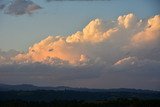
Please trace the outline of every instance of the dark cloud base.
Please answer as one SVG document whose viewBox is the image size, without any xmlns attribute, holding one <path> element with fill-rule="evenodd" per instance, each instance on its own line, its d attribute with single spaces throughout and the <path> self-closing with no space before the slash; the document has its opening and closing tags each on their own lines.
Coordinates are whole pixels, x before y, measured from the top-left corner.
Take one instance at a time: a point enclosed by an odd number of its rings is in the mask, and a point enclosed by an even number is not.
<svg viewBox="0 0 160 107">
<path fill-rule="evenodd" d="M 24 84 L 24 83 L 28 84 L 32 84 L 44 86 L 46 85 L 51 86 L 63 86 L 61 85 L 76 87 L 98 88 L 133 88 L 146 89 L 150 89 L 159 90 L 160 88 L 160 83 L 159 76 L 160 74 L 159 69 L 159 65 L 154 65 L 153 68 L 155 69 L 147 69 L 151 67 L 149 67 L 143 68 L 145 69 L 138 68 L 138 70 L 133 68 L 120 71 L 116 71 L 116 69 L 114 68 L 108 68 L 107 69 L 105 65 L 95 65 L 79 67 L 71 66 L 58 66 L 50 65 L 39 63 L 31 63 L 33 64 L 27 63 L 29 64 L 22 64 L 2 65 L 0 67 L 0 81 L 1 83 L 14 84 Z M 148 65 L 143 65 L 146 66 Z"/>
</svg>

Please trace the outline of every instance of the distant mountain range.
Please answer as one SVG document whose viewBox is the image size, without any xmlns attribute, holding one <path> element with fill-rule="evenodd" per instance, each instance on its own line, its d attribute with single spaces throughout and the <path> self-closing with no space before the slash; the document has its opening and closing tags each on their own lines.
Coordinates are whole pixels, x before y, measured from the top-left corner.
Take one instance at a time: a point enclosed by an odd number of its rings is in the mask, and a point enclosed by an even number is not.
<svg viewBox="0 0 160 107">
<path fill-rule="evenodd" d="M 61 91 L 65 90 L 80 91 L 96 92 L 156 92 L 151 90 L 133 89 L 125 88 L 109 89 L 99 89 L 83 88 L 76 88 L 64 86 L 50 87 L 42 87 L 29 84 L 12 85 L 5 84 L 0 84 L 0 91 L 14 91 L 12 90 L 17 91 L 28 91 L 43 90 L 57 90 Z"/>
<path fill-rule="evenodd" d="M 69 90 L 74 88 L 64 86 L 52 87 L 44 87 L 36 86 L 29 84 L 25 84 L 15 85 L 1 84 L 0 85 L 0 91 L 12 91 L 10 90 L 19 91 L 27 91 L 42 90 L 62 90 L 69 89 Z"/>
<path fill-rule="evenodd" d="M 103 100 L 110 99 L 108 100 L 115 99 L 123 98 L 126 99 L 131 99 L 135 98 L 142 99 L 160 99 L 160 91 L 145 90 L 137 89 L 128 89 L 124 88 L 114 89 L 97 89 L 79 88 L 75 88 L 63 86 L 53 87 L 41 87 L 28 84 L 16 85 L 12 85 L 0 84 L 0 101 L 16 100 L 33 101 L 44 101 L 63 100 L 79 100 L 92 101 Z"/>
</svg>

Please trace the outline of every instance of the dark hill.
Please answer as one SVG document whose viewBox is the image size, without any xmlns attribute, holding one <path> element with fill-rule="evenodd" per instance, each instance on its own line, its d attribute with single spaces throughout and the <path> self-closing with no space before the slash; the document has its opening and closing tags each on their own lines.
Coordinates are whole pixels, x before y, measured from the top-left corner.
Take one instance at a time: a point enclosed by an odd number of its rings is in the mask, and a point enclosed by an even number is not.
<svg viewBox="0 0 160 107">
<path fill-rule="evenodd" d="M 21 85 L 10 85 L 0 84 L 0 101 L 13 100 L 35 101 L 44 101 L 63 100 L 84 100 L 88 101 L 105 100 L 110 100 L 122 98 L 125 99 L 141 99 L 145 100 L 156 99 L 160 99 L 160 92 L 158 91 L 145 90 L 135 89 L 127 89 L 123 88 L 119 89 L 96 89 L 78 88 L 74 88 L 62 86 L 58 87 L 40 87 L 32 85 L 25 84 Z"/>
</svg>

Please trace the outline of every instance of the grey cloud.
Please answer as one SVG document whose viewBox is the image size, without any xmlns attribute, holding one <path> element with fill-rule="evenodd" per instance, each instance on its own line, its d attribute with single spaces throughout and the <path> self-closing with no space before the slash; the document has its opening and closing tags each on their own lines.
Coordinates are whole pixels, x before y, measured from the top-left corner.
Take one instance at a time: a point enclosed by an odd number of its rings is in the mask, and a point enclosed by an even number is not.
<svg viewBox="0 0 160 107">
<path fill-rule="evenodd" d="M 134 68 L 130 67 L 130 69 L 125 68 L 118 69 L 116 72 L 116 68 L 111 68 L 107 65 L 103 64 L 97 65 L 98 64 L 87 66 L 57 66 L 38 63 L 15 64 L 7 65 L 0 66 L 0 82 L 12 84 L 19 84 L 26 83 L 38 85 L 58 86 L 61 85 L 77 87 L 101 88 L 119 88 L 123 87 L 127 88 L 158 89 L 160 88 L 159 83 L 160 85 L 160 81 L 159 76 L 160 75 L 159 68 L 160 63 L 153 61 L 145 60 L 142 62 L 138 62 L 144 64 L 140 67 L 135 66 Z"/>
<path fill-rule="evenodd" d="M 2 51 L 0 48 L 0 66 L 2 64 L 3 65 L 7 64 L 12 63 L 11 58 L 16 56 L 17 55 L 21 53 L 22 52 L 17 51 L 12 49 L 7 51 Z"/>
<path fill-rule="evenodd" d="M 111 1 L 109 0 L 46 0 L 47 2 L 56 1 Z"/>
<path fill-rule="evenodd" d="M 116 62 L 113 66 L 113 67 L 115 71 L 128 72 L 152 72 L 150 73 L 156 72 L 160 72 L 159 69 L 160 65 L 160 61 L 153 60 L 149 59 L 142 59 L 135 57 L 126 57 L 128 58 L 124 58 Z"/>
<path fill-rule="evenodd" d="M 18 15 L 29 14 L 33 13 L 33 11 L 40 9 L 41 9 L 41 7 L 33 2 L 29 0 L 15 0 L 11 1 L 11 2 L 6 8 L 4 11 L 4 13 L 14 15 Z"/>
<path fill-rule="evenodd" d="M 5 5 L 6 4 L 0 4 L 0 10 L 3 9 L 4 9 Z"/>
<path fill-rule="evenodd" d="M 101 72 L 97 72 L 98 68 L 100 71 L 101 67 L 99 66 L 100 67 L 96 66 L 97 67 L 91 66 L 76 67 L 70 66 L 58 66 L 50 65 L 39 63 L 34 63 L 18 64 L 14 63 L 16 64 L 1 65 L 0 68 L 0 82 L 7 83 L 15 84 L 20 83 L 29 83 L 34 84 L 38 83 L 40 85 L 47 85 L 45 84 L 54 85 L 67 85 L 71 82 L 76 81 L 85 80 L 93 78 L 96 78 L 100 76 Z"/>
<path fill-rule="evenodd" d="M 6 6 L 8 1 L 6 0 L 0 0 L 0 10 L 3 10 Z"/>
<path fill-rule="evenodd" d="M 100 77 L 98 81 L 97 80 L 95 82 L 97 82 L 97 84 L 98 86 L 97 87 L 103 87 L 104 84 L 106 85 L 106 87 L 111 87 L 111 88 L 120 88 L 120 87 L 125 87 L 125 88 L 141 88 L 141 89 L 160 89 L 160 85 L 159 85 L 160 84 L 160 78 L 159 78 L 159 75 L 160 75 L 159 68 L 158 68 L 158 65 L 154 65 L 153 67 L 146 67 L 146 68 L 137 68 L 137 69 L 135 68 L 134 71 L 132 71 L 133 70 L 133 68 L 132 69 L 121 69 L 121 71 L 118 72 L 116 71 L 115 73 L 113 70 L 112 72 L 107 72 L 103 74 L 103 76 Z M 154 68 L 154 69 L 151 69 L 151 68 Z M 156 66 L 156 68 L 154 68 Z M 147 68 L 149 68 L 148 70 Z M 92 81 L 93 83 L 94 81 Z M 99 81 L 101 81 L 101 83 Z M 157 68 L 157 69 L 156 68 Z M 156 69 L 156 70 L 155 70 Z M 131 71 L 132 71 L 132 72 Z M 95 84 L 96 84 L 96 83 Z"/>
<path fill-rule="evenodd" d="M 8 58 L 13 57 L 20 53 L 20 52 L 12 49 L 7 51 L 2 51 L 0 48 L 0 56 L 7 57 Z"/>
</svg>

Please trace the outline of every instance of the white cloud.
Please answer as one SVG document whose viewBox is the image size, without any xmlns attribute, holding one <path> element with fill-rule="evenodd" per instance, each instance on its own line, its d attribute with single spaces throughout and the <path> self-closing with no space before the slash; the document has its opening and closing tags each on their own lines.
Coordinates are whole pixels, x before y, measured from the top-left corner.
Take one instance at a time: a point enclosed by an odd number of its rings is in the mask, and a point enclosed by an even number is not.
<svg viewBox="0 0 160 107">
<path fill-rule="evenodd" d="M 116 62 L 114 65 L 115 66 L 126 65 L 124 66 L 129 65 L 134 65 L 135 63 L 136 61 L 137 63 L 137 58 L 135 57 L 126 57 L 128 58 L 124 58 Z"/>
<path fill-rule="evenodd" d="M 19 54 L 14 57 L 10 58 L 14 61 L 19 63 L 24 62 L 43 62 L 44 64 L 45 60 L 48 63 L 53 61 L 51 60 L 61 60 L 73 65 L 80 65 L 84 63 L 87 64 L 96 62 L 98 60 L 110 65 L 116 62 L 118 59 L 126 57 L 129 55 L 141 58 L 143 57 L 150 60 L 149 56 L 153 56 L 152 53 L 148 53 L 152 50 L 160 50 L 158 46 L 160 38 L 159 39 L 160 23 L 160 16 L 157 15 L 147 20 L 139 20 L 134 14 L 130 14 L 126 15 L 117 17 L 119 18 L 115 21 L 108 22 L 98 19 L 92 20 L 83 30 L 71 35 L 65 37 L 61 36 L 49 36 L 45 39 L 37 43 L 30 47 L 27 53 L 23 53 Z M 145 55 L 144 49 L 148 50 Z M 145 47 L 147 42 L 148 45 L 147 48 Z M 160 54 L 155 54 L 158 55 Z"/>
<path fill-rule="evenodd" d="M 75 42 L 89 42 L 94 43 L 103 41 L 107 39 L 113 34 L 116 32 L 117 32 L 118 29 L 115 28 L 107 29 L 107 27 L 103 21 L 99 19 L 94 19 L 96 20 L 92 20 L 83 30 L 84 31 L 79 31 L 76 33 L 72 35 L 67 37 L 66 41 L 70 43 Z"/>
<path fill-rule="evenodd" d="M 137 17 L 133 14 L 127 14 L 129 15 L 119 16 L 118 19 L 118 24 L 124 27 L 124 28 L 128 28 L 133 26 L 137 26 L 135 25 L 139 22 L 138 21 Z"/>
<path fill-rule="evenodd" d="M 95 81 L 99 86 L 102 81 L 104 81 L 109 84 L 111 84 L 108 81 L 116 80 L 115 86 L 124 82 L 128 85 L 130 84 L 128 82 L 117 78 L 117 76 L 126 78 L 134 83 L 142 78 L 145 81 L 133 86 L 137 87 L 148 83 L 152 83 L 154 88 L 158 82 L 149 81 L 150 78 L 159 81 L 159 78 L 156 76 L 159 74 L 160 58 L 160 16 L 157 15 L 148 19 L 139 19 L 133 14 L 129 14 L 127 15 L 119 16 L 117 20 L 107 22 L 100 19 L 96 19 L 91 21 L 82 31 L 79 31 L 74 34 L 66 36 L 49 36 L 45 39 L 35 44 L 28 49 L 28 52 L 18 54 L 9 58 L 8 68 L 4 66 L 4 58 L 4 54 L 0 60 L 1 66 L 0 71 L 7 71 L 11 72 L 10 68 L 15 71 L 40 71 L 41 73 L 45 71 L 50 75 L 49 78 L 54 81 L 61 81 L 64 85 L 68 79 L 68 84 L 71 84 L 75 82 L 80 83 L 84 85 L 84 76 L 89 79 L 87 84 L 90 84 L 91 81 Z M 69 81 L 76 77 L 76 81 L 73 82 Z M 113 71 L 124 71 L 122 72 L 115 72 Z M 48 78 L 48 74 L 45 78 L 44 80 Z M 134 80 L 135 77 L 138 80 Z M 148 85 L 143 87 L 149 87 Z M 13 65 L 16 66 L 14 69 Z"/>
<path fill-rule="evenodd" d="M 136 46 L 141 47 L 145 45 L 146 47 L 147 43 L 149 45 L 158 45 L 156 44 L 160 42 L 160 15 L 157 15 L 153 17 L 148 20 L 148 22 L 144 28 L 144 30 L 139 32 L 132 37 L 132 44 Z"/>
</svg>

